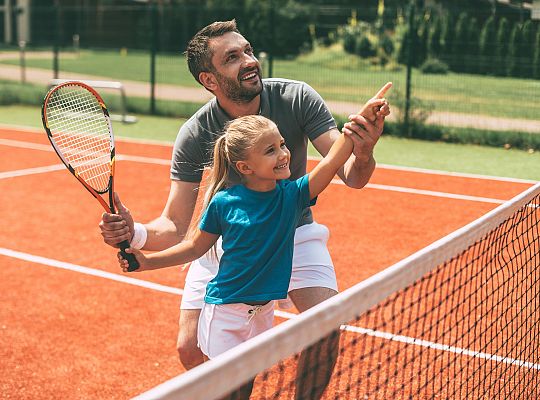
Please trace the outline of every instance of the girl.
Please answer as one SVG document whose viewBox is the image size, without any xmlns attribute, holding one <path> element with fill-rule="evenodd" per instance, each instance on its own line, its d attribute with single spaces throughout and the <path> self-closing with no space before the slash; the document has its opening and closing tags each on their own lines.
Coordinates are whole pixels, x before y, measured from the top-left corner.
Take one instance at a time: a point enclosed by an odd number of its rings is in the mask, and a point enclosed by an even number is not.
<svg viewBox="0 0 540 400">
<path fill-rule="evenodd" d="M 353 143 L 347 135 L 340 135 L 325 158 L 308 174 L 295 181 L 288 180 L 291 173 L 289 167 L 290 153 L 276 125 L 264 116 L 251 115 L 234 119 L 226 125 L 225 133 L 217 139 L 214 149 L 214 162 L 199 224 L 184 241 L 163 251 L 145 255 L 132 247 L 126 251 L 135 255 L 140 265 L 139 271 L 150 270 L 183 264 L 199 258 L 212 248 L 221 235 L 223 252 L 219 262 L 219 271 L 207 286 L 204 306 L 199 320 L 198 333 L 199 346 L 206 357 L 211 359 L 242 342 L 272 327 L 274 307 L 273 300 L 286 298 L 290 280 L 295 230 L 305 208 L 315 204 L 317 195 L 325 189 L 352 153 Z M 233 173 L 240 175 L 241 184 L 227 187 Z M 119 256 L 120 265 L 126 271 L 127 262 Z"/>
</svg>

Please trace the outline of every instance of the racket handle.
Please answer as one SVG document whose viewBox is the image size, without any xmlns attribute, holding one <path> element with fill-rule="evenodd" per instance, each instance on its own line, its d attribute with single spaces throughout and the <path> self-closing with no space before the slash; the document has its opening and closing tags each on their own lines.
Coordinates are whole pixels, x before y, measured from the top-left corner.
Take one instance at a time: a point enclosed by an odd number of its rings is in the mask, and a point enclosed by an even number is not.
<svg viewBox="0 0 540 400">
<path fill-rule="evenodd" d="M 130 247 L 130 243 L 126 240 L 119 244 L 121 250 L 121 254 L 123 258 L 127 260 L 129 265 L 127 271 L 130 272 L 137 270 L 139 268 L 139 264 L 134 255 L 130 253 L 126 253 L 125 250 Z"/>
</svg>

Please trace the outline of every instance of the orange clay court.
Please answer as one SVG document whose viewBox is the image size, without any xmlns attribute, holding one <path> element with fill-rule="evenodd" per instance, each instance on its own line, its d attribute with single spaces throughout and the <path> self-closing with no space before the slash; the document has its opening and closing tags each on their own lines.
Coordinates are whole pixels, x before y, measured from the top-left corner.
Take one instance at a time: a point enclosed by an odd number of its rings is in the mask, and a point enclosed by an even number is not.
<svg viewBox="0 0 540 400">
<path fill-rule="evenodd" d="M 102 243 L 98 224 L 103 209 L 64 168 L 41 130 L 0 129 L 0 189 L 2 196 L 0 244 L 2 305 L 0 312 L 0 391 L 1 399 L 126 399 L 141 393 L 183 372 L 175 347 L 180 298 L 186 272 L 177 267 L 154 272 L 123 274 L 117 264 L 116 251 Z M 368 186 L 362 190 L 352 190 L 337 182 L 322 194 L 313 210 L 317 221 L 327 225 L 331 232 L 329 246 L 335 265 L 340 288 L 345 289 L 385 268 L 481 216 L 531 186 L 533 182 L 516 180 L 454 175 L 381 166 L 376 170 Z M 116 190 L 138 221 L 145 222 L 159 215 L 168 195 L 171 146 L 117 139 Z"/>
</svg>

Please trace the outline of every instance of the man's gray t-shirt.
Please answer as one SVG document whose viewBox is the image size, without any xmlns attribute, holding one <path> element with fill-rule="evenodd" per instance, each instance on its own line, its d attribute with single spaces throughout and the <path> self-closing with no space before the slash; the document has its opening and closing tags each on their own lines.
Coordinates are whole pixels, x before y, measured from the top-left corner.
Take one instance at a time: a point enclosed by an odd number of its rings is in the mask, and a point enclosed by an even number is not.
<svg viewBox="0 0 540 400">
<path fill-rule="evenodd" d="M 308 139 L 312 141 L 322 134 L 336 127 L 335 121 L 320 95 L 306 83 L 284 79 L 264 79 L 261 97 L 260 114 L 272 120 L 277 126 L 291 154 L 290 168 L 291 172 L 291 179 L 298 179 L 306 173 Z M 181 127 L 174 146 L 171 169 L 171 179 L 189 182 L 201 182 L 204 167 L 211 167 L 214 142 L 223 132 L 224 125 L 231 119 L 220 106 L 214 97 L 199 110 Z M 311 211 L 307 209 L 302 220 L 299 225 L 312 222 Z"/>
</svg>

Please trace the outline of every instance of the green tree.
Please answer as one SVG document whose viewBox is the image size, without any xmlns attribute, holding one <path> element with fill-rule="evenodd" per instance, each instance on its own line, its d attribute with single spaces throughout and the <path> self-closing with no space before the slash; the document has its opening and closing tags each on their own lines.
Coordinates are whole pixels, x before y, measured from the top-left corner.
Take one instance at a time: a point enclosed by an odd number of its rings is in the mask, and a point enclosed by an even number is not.
<svg viewBox="0 0 540 400">
<path fill-rule="evenodd" d="M 511 31 L 509 39 L 508 51 L 507 64 L 507 76 L 515 77 L 519 76 L 519 45 L 521 38 L 521 27 L 519 23 L 515 23 Z"/>
<path fill-rule="evenodd" d="M 468 40 L 468 26 L 470 22 L 468 15 L 465 13 L 461 13 L 458 18 L 456 25 L 455 35 L 455 39 L 453 42 L 452 59 L 450 64 L 451 70 L 458 72 L 466 72 L 466 51 Z"/>
<path fill-rule="evenodd" d="M 495 74 L 496 61 L 495 57 L 497 34 L 495 27 L 495 20 L 493 16 L 490 16 L 481 30 L 479 47 L 480 59 L 479 73 L 487 74 Z"/>
<path fill-rule="evenodd" d="M 441 18 L 437 17 L 432 23 L 429 31 L 428 46 L 428 53 L 429 57 L 436 58 L 440 58 L 442 51 L 442 32 L 443 30 Z"/>
<path fill-rule="evenodd" d="M 476 18 L 471 18 L 469 26 L 467 30 L 466 53 L 466 71 L 470 73 L 480 73 L 479 66 L 480 68 L 479 46 L 480 30 Z"/>
<path fill-rule="evenodd" d="M 442 38 L 441 38 L 443 50 L 440 59 L 450 66 L 453 56 L 453 46 L 455 38 L 455 22 L 453 17 L 449 12 L 443 17 L 442 30 Z"/>
<path fill-rule="evenodd" d="M 418 66 L 422 65 L 425 60 L 427 59 L 428 55 L 429 28 L 430 24 L 429 19 L 423 19 L 418 31 L 418 44 L 416 50 L 414 62 L 414 66 Z"/>
<path fill-rule="evenodd" d="M 531 20 L 527 20 L 523 25 L 521 35 L 521 39 L 519 43 L 518 51 L 519 63 L 520 64 L 519 73 L 520 76 L 526 78 L 532 78 L 533 74 L 534 36 L 534 29 Z"/>
<path fill-rule="evenodd" d="M 534 54 L 533 63 L 533 75 L 534 79 L 536 79 L 540 80 L 540 26 L 537 30 L 535 38 Z"/>
<path fill-rule="evenodd" d="M 509 23 L 507 19 L 503 17 L 499 21 L 498 25 L 496 41 L 495 46 L 495 67 L 494 71 L 496 75 L 501 76 L 506 76 L 508 72 L 507 64 L 509 47 L 510 27 Z"/>
<path fill-rule="evenodd" d="M 410 34 L 410 30 L 409 28 L 405 28 L 404 34 L 402 35 L 402 39 L 400 44 L 399 47 L 399 51 L 397 57 L 397 63 L 407 65 L 408 61 L 409 47 Z M 414 51 L 414 43 L 412 47 L 411 45 L 411 50 Z"/>
<path fill-rule="evenodd" d="M 272 2 L 265 2 L 253 0 L 247 0 L 244 10 L 249 17 L 246 21 L 238 21 L 246 24 L 241 26 L 242 32 L 245 33 L 256 49 L 268 52 L 278 57 L 281 56 L 297 55 L 303 50 L 310 47 L 312 43 L 312 38 L 309 31 L 309 26 L 312 21 L 312 16 L 310 6 L 302 4 L 292 0 L 275 0 Z"/>
</svg>

